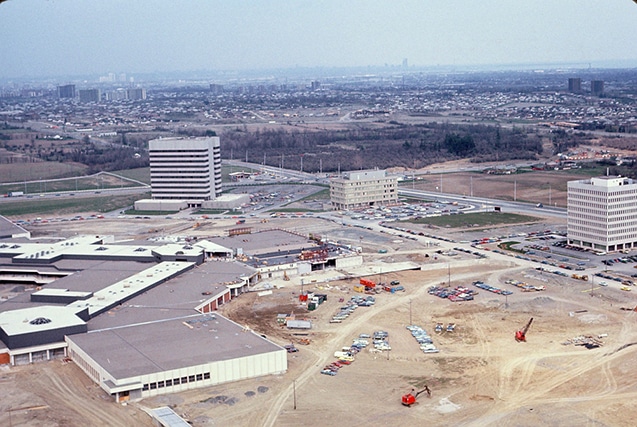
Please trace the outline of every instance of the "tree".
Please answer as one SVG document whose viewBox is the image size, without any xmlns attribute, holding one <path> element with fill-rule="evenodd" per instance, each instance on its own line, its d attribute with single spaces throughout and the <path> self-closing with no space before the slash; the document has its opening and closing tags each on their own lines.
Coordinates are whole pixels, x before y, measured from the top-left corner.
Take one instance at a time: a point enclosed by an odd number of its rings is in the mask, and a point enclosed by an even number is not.
<svg viewBox="0 0 637 427">
<path fill-rule="evenodd" d="M 449 152 L 458 156 L 466 156 L 471 154 L 475 149 L 475 144 L 472 137 L 469 135 L 461 136 L 455 133 L 451 134 L 446 134 L 444 142 L 444 146 Z"/>
</svg>

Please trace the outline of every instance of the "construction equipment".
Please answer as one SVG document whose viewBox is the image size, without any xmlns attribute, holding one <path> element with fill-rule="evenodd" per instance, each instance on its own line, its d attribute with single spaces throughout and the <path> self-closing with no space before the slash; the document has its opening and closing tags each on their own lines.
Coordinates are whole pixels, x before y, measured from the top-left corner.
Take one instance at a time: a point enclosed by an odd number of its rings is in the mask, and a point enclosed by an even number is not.
<svg viewBox="0 0 637 427">
<path fill-rule="evenodd" d="M 515 338 L 517 342 L 526 342 L 526 334 L 534 318 L 530 318 L 530 319 L 523 329 L 519 330 L 515 333 Z"/>
<path fill-rule="evenodd" d="M 409 407 L 417 402 L 417 400 L 418 396 L 424 392 L 426 392 L 429 398 L 430 396 L 431 398 L 431 392 L 429 388 L 425 385 L 423 390 L 416 392 L 415 393 L 415 389 L 412 389 L 411 392 L 402 396 L 402 405 Z"/>
</svg>

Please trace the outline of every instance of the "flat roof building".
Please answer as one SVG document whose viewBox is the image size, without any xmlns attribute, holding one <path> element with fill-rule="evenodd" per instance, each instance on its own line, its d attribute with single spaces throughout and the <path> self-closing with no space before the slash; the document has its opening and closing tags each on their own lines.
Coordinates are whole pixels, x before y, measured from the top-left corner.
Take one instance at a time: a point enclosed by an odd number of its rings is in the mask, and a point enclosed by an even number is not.
<svg viewBox="0 0 637 427">
<path fill-rule="evenodd" d="M 83 90 L 79 90 L 79 98 L 80 102 L 86 103 L 91 102 L 99 102 L 101 99 L 101 91 L 98 89 L 81 89 Z"/>
<path fill-rule="evenodd" d="M 569 78 L 568 81 L 568 91 L 572 93 L 580 93 L 581 91 L 581 78 Z"/>
<path fill-rule="evenodd" d="M 76 94 L 76 88 L 74 84 L 71 84 L 67 85 L 57 86 L 57 92 L 58 98 L 75 98 Z"/>
<path fill-rule="evenodd" d="M 591 83 L 591 94 L 594 96 L 601 96 L 604 92 L 604 81 L 600 80 L 592 80 Z"/>
<path fill-rule="evenodd" d="M 567 235 L 568 243 L 575 246 L 606 252 L 611 252 L 635 248 L 637 247 L 637 184 L 633 179 L 617 176 L 602 176 L 584 180 L 570 181 L 567 186 L 568 201 L 567 214 Z"/>
<path fill-rule="evenodd" d="M 131 89 L 127 89 L 127 99 L 132 100 L 145 100 L 147 97 L 146 89 L 144 88 L 129 88 Z"/>
<path fill-rule="evenodd" d="M 213 200 L 222 192 L 221 181 L 221 154 L 219 137 L 207 137 L 205 138 L 169 138 L 157 139 L 149 141 L 149 150 L 152 198 L 156 200 L 185 200 L 190 207 L 200 207 L 203 201 Z"/>
<path fill-rule="evenodd" d="M 3 271 L 39 275 L 57 271 L 62 277 L 37 291 L 21 293 L 11 299 L 0 301 L 0 364 L 18 365 L 68 356 L 107 393 L 122 402 L 266 375 L 284 373 L 287 369 L 287 353 L 285 349 L 254 332 L 214 312 L 244 291 L 257 276 L 256 269 L 225 257 L 233 251 L 205 240 L 190 244 L 167 243 L 152 245 L 145 242 L 112 242 L 105 236 L 80 236 L 51 244 L 32 241 L 4 240 L 0 248 Z M 224 261 L 219 260 L 214 254 L 224 254 Z M 205 255 L 211 261 L 201 263 Z"/>
<path fill-rule="evenodd" d="M 398 182 L 397 177 L 388 177 L 385 170 L 361 170 L 361 171 L 344 172 L 341 178 L 334 178 L 330 180 L 330 200 L 333 208 L 337 210 L 344 209 L 344 210 L 369 207 L 370 206 L 396 204 L 398 199 L 397 184 Z"/>
</svg>

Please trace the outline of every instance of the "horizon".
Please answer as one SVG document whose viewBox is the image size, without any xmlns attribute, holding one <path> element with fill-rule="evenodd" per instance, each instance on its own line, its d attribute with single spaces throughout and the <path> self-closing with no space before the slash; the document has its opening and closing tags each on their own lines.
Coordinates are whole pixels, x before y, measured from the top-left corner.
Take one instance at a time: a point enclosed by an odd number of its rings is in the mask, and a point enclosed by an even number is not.
<svg viewBox="0 0 637 427">
<path fill-rule="evenodd" d="M 314 3 L 299 3 L 288 0 L 261 2 L 238 1 L 230 3 L 218 1 L 188 3 L 188 7 L 166 0 L 157 0 L 150 9 L 143 2 L 61 0 L 41 2 L 34 9 L 32 1 L 4 1 L 0 6 L 0 39 L 7 41 L 0 46 L 0 81 L 101 75 L 110 72 L 134 75 L 163 74 L 271 72 L 275 70 L 384 69 L 425 70 L 429 69 L 484 70 L 570 65 L 580 68 L 637 68 L 637 54 L 626 48 L 626 41 L 637 39 L 637 7 L 631 2 L 617 0 L 587 2 L 538 0 L 529 4 L 512 4 L 494 0 L 486 0 L 478 4 L 468 0 L 459 0 L 452 5 L 426 0 L 405 0 L 369 2 L 355 0 L 345 3 L 330 0 Z"/>
<path fill-rule="evenodd" d="M 630 70 L 637 69 L 637 60 L 601 61 L 593 68 L 592 64 L 548 63 L 490 64 L 460 65 L 449 66 L 445 65 L 423 67 L 413 66 L 404 69 L 401 64 L 367 65 L 344 67 L 335 66 L 331 67 L 324 66 L 280 68 L 209 70 L 202 69 L 197 70 L 152 71 L 140 73 L 129 73 L 124 70 L 113 72 L 108 70 L 101 73 L 10 77 L 0 77 L 0 85 L 44 83 L 49 84 L 56 80 L 60 84 L 107 84 L 111 83 L 134 84 L 145 82 L 157 82 L 161 80 L 178 80 L 184 83 L 194 83 L 200 80 L 209 80 L 199 84 L 218 83 L 226 83 L 239 80 L 253 81 L 260 80 L 293 79 L 307 80 L 312 79 L 365 76 L 377 76 L 401 74 L 405 76 L 419 74 L 434 76 L 438 75 L 500 73 L 566 74 L 570 75 L 600 72 L 610 72 L 616 70 Z M 105 82 L 98 81 L 109 75 L 125 75 L 134 80 Z"/>
</svg>

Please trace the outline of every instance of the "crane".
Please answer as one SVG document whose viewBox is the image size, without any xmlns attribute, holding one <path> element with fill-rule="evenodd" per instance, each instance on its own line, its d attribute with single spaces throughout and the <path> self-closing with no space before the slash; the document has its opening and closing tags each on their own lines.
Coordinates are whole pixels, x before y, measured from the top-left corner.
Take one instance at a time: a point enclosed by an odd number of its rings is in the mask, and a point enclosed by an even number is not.
<svg viewBox="0 0 637 427">
<path fill-rule="evenodd" d="M 519 330 L 515 333 L 515 338 L 517 342 L 526 342 L 526 334 L 534 318 L 530 318 L 530 319 L 523 329 Z"/>
<path fill-rule="evenodd" d="M 416 392 L 415 393 L 415 389 L 412 389 L 411 392 L 402 396 L 402 404 L 405 406 L 409 407 L 414 404 L 416 403 L 417 399 L 418 396 L 424 392 L 426 392 L 429 398 L 430 396 L 431 398 L 431 392 L 427 385 L 425 385 L 423 390 Z"/>
</svg>

